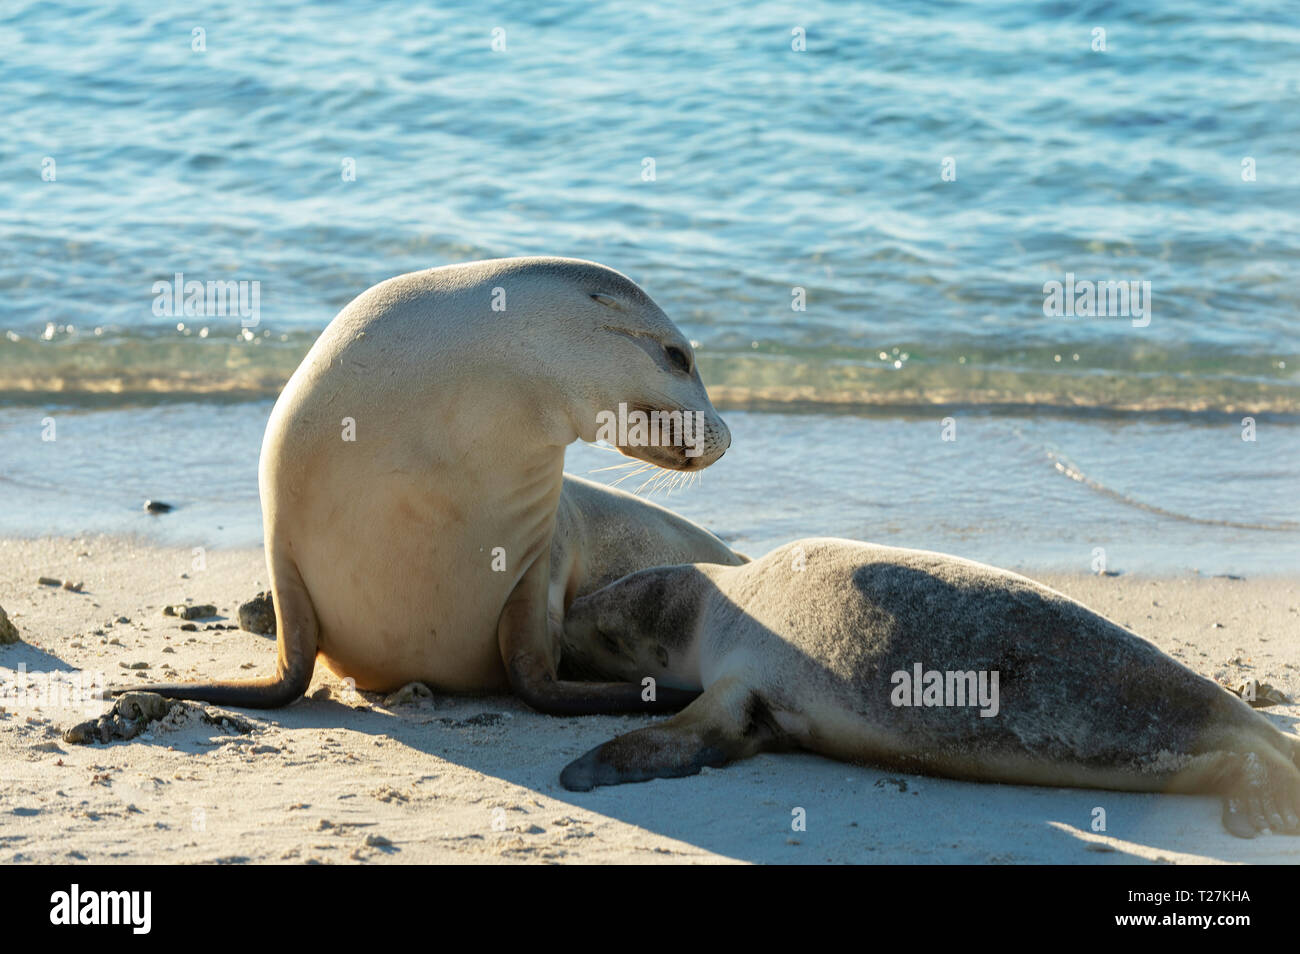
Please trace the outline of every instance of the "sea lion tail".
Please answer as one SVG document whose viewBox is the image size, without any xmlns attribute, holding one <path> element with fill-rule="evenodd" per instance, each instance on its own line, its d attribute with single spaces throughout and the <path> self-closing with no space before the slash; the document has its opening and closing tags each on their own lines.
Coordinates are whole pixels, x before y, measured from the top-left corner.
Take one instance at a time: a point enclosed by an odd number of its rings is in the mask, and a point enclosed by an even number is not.
<svg viewBox="0 0 1300 954">
<path fill-rule="evenodd" d="M 272 544 L 268 548 L 273 555 L 268 561 L 277 620 L 277 671 L 274 677 L 247 680 L 109 687 L 107 695 L 118 696 L 125 692 L 151 692 L 172 699 L 208 702 L 212 704 L 258 709 L 280 708 L 293 702 L 305 693 L 313 674 L 319 634 L 318 622 L 308 593 L 296 566 L 288 557 L 278 553 Z"/>
<path fill-rule="evenodd" d="M 307 682 L 299 686 L 296 681 L 279 676 L 243 681 L 226 681 L 207 683 L 148 684 L 139 686 L 114 686 L 106 689 L 106 695 L 116 697 L 129 692 L 149 692 L 174 700 L 187 700 L 240 708 L 263 709 L 279 708 L 288 705 L 304 694 Z"/>
</svg>

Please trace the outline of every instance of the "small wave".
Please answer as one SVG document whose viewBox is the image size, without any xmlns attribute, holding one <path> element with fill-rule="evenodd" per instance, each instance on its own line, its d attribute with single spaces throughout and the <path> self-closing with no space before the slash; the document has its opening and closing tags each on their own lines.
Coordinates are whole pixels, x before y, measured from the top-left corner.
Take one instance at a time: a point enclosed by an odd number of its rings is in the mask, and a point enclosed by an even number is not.
<svg viewBox="0 0 1300 954">
<path fill-rule="evenodd" d="M 844 346 L 799 349 L 773 344 L 754 349 L 702 345 L 698 355 L 701 374 L 717 409 L 788 413 L 927 414 L 967 410 L 998 414 L 1051 414 L 1061 416 L 1247 416 L 1300 423 L 1300 385 L 1284 361 L 1240 357 L 1211 363 L 1204 357 L 1146 352 L 1138 363 L 1126 352 L 1090 353 L 1088 364 L 1072 353 L 1054 354 L 1051 348 L 1007 350 L 916 345 L 884 349 Z M 92 334 L 47 330 L 45 335 L 6 333 L 0 340 L 0 404 L 28 406 L 55 404 L 103 407 L 189 402 L 231 402 L 275 399 L 318 335 L 315 329 L 296 328 L 281 332 L 214 327 L 98 329 Z"/>
<path fill-rule="evenodd" d="M 1292 521 L 1281 521 L 1272 523 L 1248 522 L 1199 517 L 1170 510 L 1141 500 L 1107 485 L 1083 472 L 1079 467 L 1063 454 L 1048 448 L 1046 454 L 1057 472 L 1095 491 L 1123 504 L 1146 512 L 1191 524 L 1239 529 L 1288 532 L 1300 529 L 1300 523 Z"/>
</svg>

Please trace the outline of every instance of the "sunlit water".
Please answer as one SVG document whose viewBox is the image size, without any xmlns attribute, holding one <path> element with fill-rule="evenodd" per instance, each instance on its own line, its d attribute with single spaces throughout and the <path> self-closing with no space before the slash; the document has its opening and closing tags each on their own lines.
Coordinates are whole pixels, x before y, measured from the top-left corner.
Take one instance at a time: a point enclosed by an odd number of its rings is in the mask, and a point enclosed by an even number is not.
<svg viewBox="0 0 1300 954">
<path fill-rule="evenodd" d="M 246 543 L 259 539 L 255 457 L 271 400 L 319 330 L 355 294 L 391 274 L 473 258 L 541 253 L 593 258 L 630 274 L 698 344 L 701 369 L 736 438 L 731 452 L 695 486 L 660 498 L 755 553 L 795 536 L 828 533 L 948 550 L 1013 566 L 1090 566 L 1099 547 L 1119 570 L 1294 571 L 1300 547 L 1300 349 L 1296 345 L 1300 299 L 1300 15 L 1292 4 L 1132 3 L 1083 4 L 585 4 L 365 5 L 103 3 L 7 3 L 0 20 L 0 533 L 136 531 L 175 541 Z M 1043 286 L 1070 274 L 1084 280 L 1151 282 L 1150 321 L 1045 316 Z M 259 283 L 258 325 L 246 330 L 228 318 L 155 314 L 154 282 L 185 278 Z M 583 474 L 614 461 L 606 451 L 575 447 L 569 468 Z M 146 496 L 179 505 L 163 518 L 142 514 Z M 1242 441 L 1244 416 L 1257 419 L 1256 441 Z M 942 419 L 952 416 L 957 440 L 941 441 Z"/>
</svg>

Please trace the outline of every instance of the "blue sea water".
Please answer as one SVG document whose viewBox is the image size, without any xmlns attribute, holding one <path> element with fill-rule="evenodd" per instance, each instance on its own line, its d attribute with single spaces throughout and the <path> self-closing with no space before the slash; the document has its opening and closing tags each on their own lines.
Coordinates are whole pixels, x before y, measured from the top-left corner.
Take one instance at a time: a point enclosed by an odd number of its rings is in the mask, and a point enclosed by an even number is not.
<svg viewBox="0 0 1300 954">
<path fill-rule="evenodd" d="M 828 533 L 944 549 L 1017 567 L 1090 567 L 1098 546 L 1122 570 L 1294 571 L 1300 551 L 1300 317 L 1300 8 L 1294 3 L 780 3 L 184 4 L 111 1 L 93 4 L 6 2 L 0 16 L 0 533 L 138 531 L 172 540 L 256 542 L 256 451 L 271 399 L 321 328 L 356 293 L 392 274 L 453 262 L 515 254 L 563 254 L 603 261 L 636 279 L 697 343 L 702 375 L 736 435 L 732 451 L 696 485 L 665 499 L 755 553 L 795 536 Z M 1150 282 L 1150 320 L 1045 315 L 1045 282 L 1079 280 Z M 192 280 L 258 282 L 261 309 L 253 329 L 225 316 L 156 314 L 154 282 Z M 611 454 L 577 446 L 569 465 L 580 474 L 608 465 Z M 144 497 L 175 498 L 180 509 L 158 520 L 138 512 Z M 57 421 L 58 441 L 42 441 L 46 418 Z M 958 439 L 940 439 L 949 416 Z"/>
</svg>

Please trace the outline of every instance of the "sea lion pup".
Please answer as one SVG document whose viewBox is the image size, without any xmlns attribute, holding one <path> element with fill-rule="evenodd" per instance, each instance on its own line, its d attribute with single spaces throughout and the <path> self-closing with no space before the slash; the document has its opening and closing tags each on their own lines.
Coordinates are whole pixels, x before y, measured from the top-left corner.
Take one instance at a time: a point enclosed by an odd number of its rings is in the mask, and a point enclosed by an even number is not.
<svg viewBox="0 0 1300 954">
<path fill-rule="evenodd" d="M 1248 837 L 1265 828 L 1292 834 L 1300 828 L 1300 741 L 1281 732 L 1239 699 L 1134 634 L 1063 595 L 1016 574 L 947 555 L 833 539 L 809 539 L 790 544 L 742 567 L 687 565 L 641 570 L 571 604 L 565 618 L 566 652 L 585 653 L 584 665 L 611 678 L 633 681 L 651 677 L 662 685 L 705 692 L 679 714 L 659 724 L 629 733 L 593 749 L 564 769 L 560 782 L 570 789 L 688 775 L 766 750 L 798 746 L 836 758 L 973 780 L 1142 791 L 1221 794 L 1224 824 L 1233 834 Z"/>
<path fill-rule="evenodd" d="M 573 601 L 635 571 L 649 567 L 694 562 L 736 566 L 750 561 L 748 557 L 735 551 L 708 530 L 662 506 L 623 491 L 565 473 L 552 541 L 550 567 L 551 577 L 548 604 L 548 624 L 552 649 L 558 658 L 557 670 L 562 678 L 602 677 L 583 670 L 580 657 L 562 654 L 564 614 Z M 682 704 L 698 695 L 692 691 Z"/>
<path fill-rule="evenodd" d="M 647 705 L 636 684 L 587 685 L 559 679 L 548 627 L 549 568 L 566 444 L 606 437 L 627 455 L 675 470 L 702 470 L 724 454 L 731 436 L 707 398 L 688 339 L 639 287 L 620 273 L 595 263 L 560 258 L 515 258 L 446 266 L 392 278 L 362 293 L 333 319 L 290 379 L 271 413 L 262 449 L 259 476 L 268 565 L 277 618 L 278 660 L 275 676 L 251 681 L 133 687 L 175 698 L 257 708 L 281 707 L 303 695 L 318 659 L 360 688 L 383 692 L 416 680 L 447 692 L 513 689 L 533 708 L 556 713 L 641 711 L 683 704 L 670 694 Z M 655 413 L 663 427 L 637 427 Z M 615 415 L 632 426 L 609 429 Z"/>
</svg>

